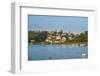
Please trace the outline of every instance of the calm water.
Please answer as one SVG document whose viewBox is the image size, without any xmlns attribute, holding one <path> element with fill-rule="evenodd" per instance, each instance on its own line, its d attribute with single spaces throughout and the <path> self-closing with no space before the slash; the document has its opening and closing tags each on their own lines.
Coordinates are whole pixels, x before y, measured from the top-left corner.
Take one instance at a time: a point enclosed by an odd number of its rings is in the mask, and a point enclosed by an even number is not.
<svg viewBox="0 0 100 76">
<path fill-rule="evenodd" d="M 36 45 L 30 44 L 28 47 L 28 60 L 47 60 L 51 59 L 49 60 L 60 59 L 77 59 L 82 58 L 82 54 L 85 54 L 85 58 L 87 58 L 88 52 L 88 47 L 77 46 L 67 45 Z"/>
</svg>

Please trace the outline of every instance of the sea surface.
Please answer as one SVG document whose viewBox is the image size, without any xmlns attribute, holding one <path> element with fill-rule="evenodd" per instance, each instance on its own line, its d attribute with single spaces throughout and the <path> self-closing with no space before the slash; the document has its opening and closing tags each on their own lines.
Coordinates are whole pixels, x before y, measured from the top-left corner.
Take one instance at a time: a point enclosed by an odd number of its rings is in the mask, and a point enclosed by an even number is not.
<svg viewBox="0 0 100 76">
<path fill-rule="evenodd" d="M 79 46 L 67 45 L 60 45 L 62 44 L 58 45 L 57 44 L 55 45 L 46 45 L 42 44 L 44 45 L 40 44 L 42 45 L 37 44 L 33 45 L 35 44 L 29 44 L 28 47 L 28 59 L 29 61 L 36 60 L 49 60 L 64 59 L 81 59 L 88 58 L 88 47 Z M 83 53 L 83 57 L 82 55 Z"/>
</svg>

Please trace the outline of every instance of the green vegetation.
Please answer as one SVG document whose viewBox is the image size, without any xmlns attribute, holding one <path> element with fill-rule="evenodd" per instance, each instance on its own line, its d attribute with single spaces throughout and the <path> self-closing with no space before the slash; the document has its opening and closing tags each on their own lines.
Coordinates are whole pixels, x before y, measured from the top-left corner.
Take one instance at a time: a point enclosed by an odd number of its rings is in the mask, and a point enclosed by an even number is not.
<svg viewBox="0 0 100 76">
<path fill-rule="evenodd" d="M 68 41 L 75 42 L 88 42 L 88 32 L 86 31 L 83 33 L 82 33 L 75 35 L 73 33 L 73 39 Z"/>
<path fill-rule="evenodd" d="M 80 44 L 81 43 L 85 43 L 87 46 L 88 38 L 88 31 L 83 32 L 79 34 L 75 34 L 68 32 L 70 33 L 63 33 L 62 29 L 61 31 L 58 32 L 54 31 L 28 31 L 28 42 L 37 43 L 45 43 L 52 44 L 50 43 L 55 44 L 68 44 L 72 43 L 70 44 L 76 43 Z"/>
<path fill-rule="evenodd" d="M 28 42 L 31 42 L 29 41 L 34 40 L 34 42 L 42 42 L 46 40 L 47 36 L 47 31 L 41 31 L 43 32 L 37 31 L 38 32 L 34 31 L 29 31 L 28 34 Z"/>
</svg>

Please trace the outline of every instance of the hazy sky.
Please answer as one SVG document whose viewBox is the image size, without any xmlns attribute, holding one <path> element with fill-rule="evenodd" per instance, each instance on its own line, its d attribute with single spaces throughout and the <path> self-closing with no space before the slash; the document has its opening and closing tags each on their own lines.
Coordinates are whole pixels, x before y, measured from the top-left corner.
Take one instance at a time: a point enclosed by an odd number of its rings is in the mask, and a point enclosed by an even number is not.
<svg viewBox="0 0 100 76">
<path fill-rule="evenodd" d="M 42 30 L 40 31 L 44 30 L 49 31 L 53 31 L 57 30 L 58 31 L 63 30 L 65 32 L 78 33 L 83 32 L 88 30 L 88 17 L 73 16 L 50 16 L 36 15 L 29 15 L 28 18 L 28 22 L 29 20 L 28 25 L 29 29 L 27 30 Z"/>
</svg>

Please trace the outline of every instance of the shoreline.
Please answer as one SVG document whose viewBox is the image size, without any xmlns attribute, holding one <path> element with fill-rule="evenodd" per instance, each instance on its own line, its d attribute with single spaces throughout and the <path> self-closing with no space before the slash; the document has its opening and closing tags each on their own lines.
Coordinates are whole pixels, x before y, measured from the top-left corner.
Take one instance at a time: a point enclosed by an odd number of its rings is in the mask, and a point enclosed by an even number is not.
<svg viewBox="0 0 100 76">
<path fill-rule="evenodd" d="M 71 42 L 59 43 L 52 43 L 42 42 L 38 42 L 34 43 L 32 42 L 27 43 L 30 44 L 30 43 L 34 45 L 36 44 L 40 44 L 43 45 L 41 44 L 46 45 L 61 45 L 59 44 L 64 45 L 68 45 L 81 46 L 88 46 L 88 43 L 86 42 Z"/>
</svg>

